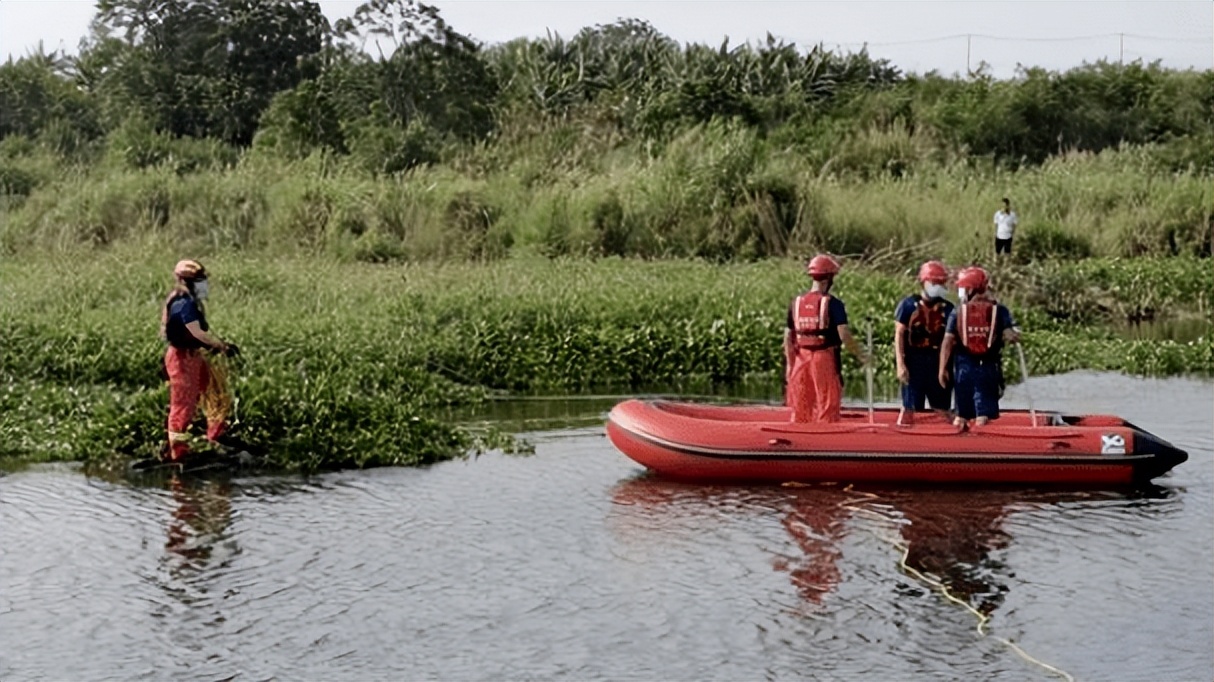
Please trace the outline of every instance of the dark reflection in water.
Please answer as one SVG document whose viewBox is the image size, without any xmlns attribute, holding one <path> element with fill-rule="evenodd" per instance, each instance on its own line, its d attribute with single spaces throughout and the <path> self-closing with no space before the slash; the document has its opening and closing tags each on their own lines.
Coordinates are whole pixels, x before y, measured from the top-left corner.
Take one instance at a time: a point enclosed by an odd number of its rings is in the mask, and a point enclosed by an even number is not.
<svg viewBox="0 0 1214 682">
<path fill-rule="evenodd" d="M 1012 538 L 1002 530 L 1002 519 L 1009 513 L 1008 498 L 997 499 L 967 491 L 961 494 L 946 493 L 938 495 L 907 498 L 893 504 L 906 521 L 899 528 L 905 547 L 905 564 L 915 570 L 938 578 L 950 592 L 966 601 L 982 614 L 988 615 L 1001 605 L 1008 588 L 1000 576 L 1006 569 L 1006 564 L 991 554 L 1007 547 Z"/>
<path fill-rule="evenodd" d="M 197 570 L 206 566 L 212 556 L 214 544 L 221 539 L 231 520 L 232 510 L 230 482 L 225 480 L 210 480 L 200 477 L 186 477 L 174 475 L 169 478 L 168 485 L 175 505 L 167 530 L 166 550 L 182 559 L 180 567 L 187 570 Z"/>
<path fill-rule="evenodd" d="M 930 590 L 938 586 L 985 617 L 1001 606 L 1015 577 L 1002 555 L 1014 539 L 1004 528 L 1005 519 L 1017 513 L 1052 513 L 1066 507 L 1111 506 L 1132 510 L 1146 502 L 1173 499 L 1177 491 L 1148 483 L 1132 489 L 1102 490 L 989 488 L 985 489 L 937 488 L 892 489 L 829 484 L 747 488 L 672 482 L 647 473 L 619 484 L 612 494 L 618 505 L 640 507 L 678 517 L 694 509 L 728 506 L 744 499 L 748 504 L 772 509 L 802 555 L 776 557 L 772 567 L 786 574 L 808 607 L 820 607 L 842 582 L 846 537 L 860 527 L 895 550 L 888 557 Z M 1150 515 L 1162 508 L 1153 503 Z"/>
<path fill-rule="evenodd" d="M 852 513 L 849 505 L 854 501 L 846 492 L 830 489 L 821 489 L 812 491 L 803 491 L 792 499 L 792 507 L 781 519 L 782 524 L 804 553 L 804 559 L 777 563 L 777 568 L 788 571 L 803 598 L 815 604 L 820 604 L 825 595 L 834 590 L 841 577 L 838 561 L 842 554 L 840 542 L 846 532 L 845 523 Z"/>
</svg>

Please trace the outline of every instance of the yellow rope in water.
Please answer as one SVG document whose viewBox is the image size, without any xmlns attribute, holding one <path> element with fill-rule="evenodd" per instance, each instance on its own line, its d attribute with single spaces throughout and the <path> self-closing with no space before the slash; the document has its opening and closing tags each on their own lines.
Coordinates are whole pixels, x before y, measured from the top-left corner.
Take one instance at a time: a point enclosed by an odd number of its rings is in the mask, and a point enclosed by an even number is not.
<svg viewBox="0 0 1214 682">
<path fill-rule="evenodd" d="M 1067 672 L 1033 657 L 1009 639 L 989 634 L 986 630 L 986 626 L 990 619 L 989 615 L 983 614 L 966 601 L 959 598 L 952 594 L 944 583 L 924 574 L 906 563 L 909 553 L 909 547 L 893 543 L 895 547 L 902 549 L 903 553 L 899 563 L 899 568 L 924 583 L 933 587 L 948 600 L 960 605 L 978 618 L 977 632 L 982 636 L 990 636 L 1010 648 L 1027 661 L 1037 665 L 1048 671 L 1060 676 L 1070 682 L 1074 682 L 1074 677 Z"/>
<path fill-rule="evenodd" d="M 905 573 L 933 588 L 948 600 L 961 606 L 978 618 L 977 631 L 981 637 L 990 636 L 1014 651 L 1025 660 L 1061 677 L 1069 682 L 1074 682 L 1074 677 L 1067 672 L 1032 656 L 1016 644 L 1008 639 L 988 633 L 986 629 L 990 617 L 974 608 L 970 603 L 954 595 L 942 581 L 927 575 L 910 566 L 907 562 L 910 547 L 888 539 L 873 531 L 874 536 L 903 552 L 897 566 Z M 896 520 L 875 511 L 849 503 L 840 504 L 841 507 L 888 522 L 896 523 Z M 864 496 L 874 500 L 881 498 L 877 495 L 853 490 L 848 486 L 845 490 L 851 493 Z"/>
</svg>

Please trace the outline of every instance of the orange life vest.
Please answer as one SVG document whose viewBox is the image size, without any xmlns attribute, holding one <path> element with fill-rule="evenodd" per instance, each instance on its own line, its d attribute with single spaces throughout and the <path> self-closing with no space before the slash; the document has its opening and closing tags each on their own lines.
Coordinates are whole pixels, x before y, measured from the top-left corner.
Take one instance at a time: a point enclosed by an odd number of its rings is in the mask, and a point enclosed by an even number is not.
<svg viewBox="0 0 1214 682">
<path fill-rule="evenodd" d="M 934 303 L 929 303 L 924 297 L 917 297 L 917 305 L 907 324 L 909 333 L 907 343 L 909 347 L 920 349 L 933 349 L 938 350 L 941 346 L 945 334 L 946 320 L 945 312 L 947 304 L 944 300 L 938 300 Z"/>
<path fill-rule="evenodd" d="M 800 295 L 794 303 L 794 330 L 796 334 L 797 346 L 802 349 L 819 350 L 837 345 L 827 336 L 832 327 L 829 315 L 830 295 L 815 291 Z"/>
<path fill-rule="evenodd" d="M 996 324 L 996 304 L 989 300 L 979 299 L 959 305 L 958 322 L 958 332 L 961 337 L 963 344 L 972 355 L 985 355 L 995 346 Z"/>
</svg>

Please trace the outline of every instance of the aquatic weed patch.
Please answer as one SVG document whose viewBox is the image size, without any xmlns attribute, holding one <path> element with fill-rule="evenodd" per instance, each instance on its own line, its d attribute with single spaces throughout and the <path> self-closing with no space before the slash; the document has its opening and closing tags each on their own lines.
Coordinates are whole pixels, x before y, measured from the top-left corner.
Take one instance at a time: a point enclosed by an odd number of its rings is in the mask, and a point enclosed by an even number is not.
<svg viewBox="0 0 1214 682">
<path fill-rule="evenodd" d="M 336 276 L 323 295 L 300 297 L 285 306 L 269 286 L 257 304 L 241 307 L 245 293 L 233 286 L 231 298 L 212 306 L 211 324 L 229 338 L 240 340 L 248 352 L 232 379 L 238 403 L 238 436 L 268 449 L 274 463 L 288 469 L 308 470 L 337 467 L 427 463 L 490 447 L 513 447 L 511 440 L 495 433 L 468 434 L 430 417 L 427 410 L 440 405 L 474 403 L 485 398 L 483 388 L 459 385 L 429 371 L 409 348 L 416 325 L 401 326 L 390 316 L 363 311 L 357 295 L 345 296 Z M 133 295 L 139 277 L 108 271 L 103 262 L 72 269 L 91 271 L 82 281 L 107 284 L 107 292 L 54 296 L 29 277 L 60 277 L 55 268 L 32 266 L 5 283 L 4 322 L 0 327 L 9 342 L 0 353 L 4 394 L 22 409 L 8 409 L 0 426 L 5 452 L 56 459 L 103 458 L 116 451 L 144 457 L 155 453 L 163 436 L 167 393 L 158 374 L 163 347 L 156 337 L 161 297 Z M 231 270 L 229 282 L 257 281 L 263 271 L 255 263 Z M 300 277 L 281 276 L 299 292 L 320 266 Z"/>
<path fill-rule="evenodd" d="M 227 252 L 206 260 L 214 276 L 210 320 L 218 332 L 246 351 L 232 375 L 240 437 L 267 449 L 275 466 L 302 470 L 436 462 L 484 448 L 517 446 L 508 436 L 459 429 L 441 416 L 452 406 L 476 406 L 491 396 L 517 392 L 573 392 L 608 386 L 626 392 L 656 385 L 731 384 L 753 377 L 778 378 L 782 369 L 781 343 L 788 301 L 809 284 L 796 261 L 772 260 L 745 264 L 617 259 L 512 259 L 482 264 L 375 265 Z M 0 274 L 0 331 L 9 342 L 0 347 L 0 453 L 54 459 L 104 458 L 116 451 L 144 456 L 155 452 L 162 438 L 168 396 L 158 375 L 162 346 L 155 336 L 171 256 L 117 251 L 110 258 L 69 262 L 49 259 L 10 264 Z M 1025 330 L 1027 355 L 1033 375 L 1087 368 L 1150 374 L 1214 372 L 1210 335 L 1188 342 L 1123 340 L 1101 323 L 1109 317 L 1058 315 L 1035 296 L 1041 281 L 1084 280 L 1099 294 L 1161 301 L 1161 311 L 1190 303 L 1210 276 L 1200 260 L 1171 259 L 1181 267 L 1166 277 L 1151 279 L 1151 262 L 1098 260 L 1058 265 L 1009 266 L 995 271 L 1001 294 Z M 893 377 L 893 309 L 916 286 L 909 275 L 869 270 L 851 262 L 840 276 L 836 291 L 847 303 L 852 328 L 862 341 L 868 320 L 873 324 L 878 378 Z M 863 383 L 860 367 L 845 353 L 844 378 Z M 1007 377 L 1020 376 L 1014 354 L 1008 353 Z"/>
<path fill-rule="evenodd" d="M 0 371 L 0 458 L 10 457 L 44 461 L 80 459 L 90 431 L 97 427 L 98 416 L 122 403 L 125 396 L 120 392 L 98 385 L 81 385 L 71 386 L 33 379 L 22 378 Z"/>
<path fill-rule="evenodd" d="M 1133 258 L 1087 259 L 1077 262 L 1043 261 L 1024 266 L 998 267 L 993 272 L 1002 289 L 1007 290 L 1023 305 L 1063 321 L 1081 324 L 1116 323 L 1151 321 L 1187 316 L 1214 320 L 1214 266 L 1208 258 L 1181 257 L 1165 259 L 1139 259 Z"/>
<path fill-rule="evenodd" d="M 1082 369 L 1118 371 L 1139 375 L 1166 376 L 1185 374 L 1214 374 L 1214 346 L 1209 335 L 1193 341 L 1181 342 L 1166 340 L 1129 340 L 1106 333 L 1067 334 L 1058 332 L 1041 331 L 1026 333 L 1025 338 L 1026 357 L 1030 374 L 1055 374 Z M 1005 376 L 1018 377 L 1021 371 L 1013 353 L 1005 357 Z"/>
</svg>

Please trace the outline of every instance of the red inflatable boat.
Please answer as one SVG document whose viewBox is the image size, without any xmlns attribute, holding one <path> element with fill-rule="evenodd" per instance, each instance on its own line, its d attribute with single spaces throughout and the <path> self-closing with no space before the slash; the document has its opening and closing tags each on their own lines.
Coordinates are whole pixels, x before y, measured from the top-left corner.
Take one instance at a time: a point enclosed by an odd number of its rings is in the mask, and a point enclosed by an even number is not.
<svg viewBox="0 0 1214 682">
<path fill-rule="evenodd" d="M 609 413 L 607 432 L 615 446 L 630 458 L 661 475 L 676 479 L 700 481 L 833 482 L 881 481 L 886 482 L 1024 484 L 1118 485 L 1149 480 L 1187 460 L 1187 453 L 1117 417 L 1104 415 L 1072 416 L 1043 412 L 1007 411 L 988 425 L 961 430 L 939 415 L 920 413 L 914 426 L 896 426 L 897 409 L 868 410 L 844 410 L 842 422 L 827 424 L 791 424 L 789 408 L 773 406 L 722 406 L 653 400 L 631 400 L 619 404 Z"/>
</svg>

